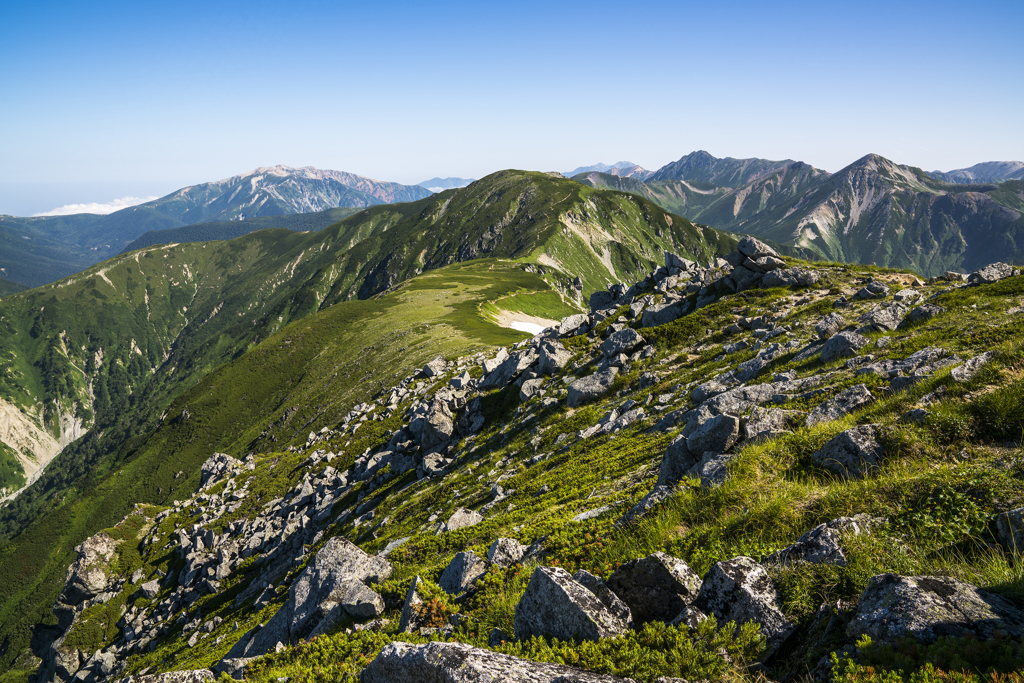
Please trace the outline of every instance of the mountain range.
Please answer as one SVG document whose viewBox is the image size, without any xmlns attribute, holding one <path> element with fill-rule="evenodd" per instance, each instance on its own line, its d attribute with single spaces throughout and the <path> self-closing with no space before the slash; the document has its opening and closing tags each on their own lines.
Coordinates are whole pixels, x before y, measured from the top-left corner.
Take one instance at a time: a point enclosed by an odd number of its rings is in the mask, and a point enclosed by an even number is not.
<svg viewBox="0 0 1024 683">
<path fill-rule="evenodd" d="M 985 162 L 977 164 L 968 168 L 951 170 L 947 172 L 935 171 L 929 173 L 932 177 L 949 182 L 967 184 L 1001 182 L 1007 180 L 1019 180 L 1024 179 L 1024 162 L 1016 161 L 1008 161 L 1006 162 Z"/>
<path fill-rule="evenodd" d="M 472 178 L 468 179 L 451 177 L 445 178 L 436 177 L 420 183 L 417 186 L 425 188 L 432 192 L 439 192 L 445 189 L 455 189 L 467 186 L 476 180 Z"/>
<path fill-rule="evenodd" d="M 754 235 L 794 249 L 796 253 L 813 258 L 915 269 L 923 275 L 934 275 L 948 270 L 973 269 L 999 258 L 1013 262 L 1024 260 L 1023 182 L 1015 179 L 972 185 L 942 181 L 916 168 L 897 164 L 876 154 L 867 155 L 833 174 L 801 162 L 754 159 L 718 159 L 700 150 L 662 168 L 645 181 L 592 172 L 574 176 L 577 180 L 591 186 L 636 193 L 690 220 L 725 230 Z M 1003 164 L 1004 172 L 1012 172 L 1014 164 Z"/>
<path fill-rule="evenodd" d="M 600 163 L 588 166 L 579 167 L 564 174 L 569 178 L 582 173 L 598 172 L 610 175 L 634 178 L 644 180 L 651 176 L 653 172 L 643 168 L 635 163 L 627 161 L 621 161 L 611 165 Z"/>
<path fill-rule="evenodd" d="M 50 217 L 0 217 L 0 272 L 2 276 L 24 285 L 35 286 L 55 281 L 118 253 L 145 233 L 207 222 L 240 221 L 250 218 L 317 212 L 337 207 L 362 208 L 375 205 L 416 200 L 429 196 L 431 192 L 424 188 L 374 180 L 350 173 L 308 167 L 296 169 L 285 166 L 261 168 L 223 180 L 186 187 L 159 199 L 105 215 L 84 214 Z M 264 223 L 249 224 L 253 230 L 268 226 Z"/>
</svg>

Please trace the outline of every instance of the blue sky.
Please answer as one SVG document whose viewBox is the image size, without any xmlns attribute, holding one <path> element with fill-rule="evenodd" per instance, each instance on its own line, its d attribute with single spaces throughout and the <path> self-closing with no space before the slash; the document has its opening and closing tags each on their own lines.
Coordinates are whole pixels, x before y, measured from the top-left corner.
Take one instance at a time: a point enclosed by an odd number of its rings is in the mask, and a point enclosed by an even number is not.
<svg viewBox="0 0 1024 683">
<path fill-rule="evenodd" d="M 963 167 L 985 160 L 1024 160 L 1024 2 L 875 2 L 594 2 L 440 3 L 374 2 L 100 3 L 3 3 L 0 21 L 0 212 L 22 215 L 73 202 L 103 202 L 125 196 L 162 195 L 184 185 L 219 179 L 265 165 L 318 166 L 412 184 L 434 176 L 478 177 L 503 168 L 567 171 L 579 165 L 627 159 L 653 169 L 698 148 L 718 156 L 794 158 L 833 172 L 871 151 L 927 170 Z"/>
</svg>

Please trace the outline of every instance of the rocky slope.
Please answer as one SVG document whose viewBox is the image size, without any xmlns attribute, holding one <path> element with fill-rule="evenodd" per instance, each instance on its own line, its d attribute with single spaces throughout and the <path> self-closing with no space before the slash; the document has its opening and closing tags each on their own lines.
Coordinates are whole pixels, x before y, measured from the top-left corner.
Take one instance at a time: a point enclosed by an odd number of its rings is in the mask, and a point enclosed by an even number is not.
<svg viewBox="0 0 1024 683">
<path fill-rule="evenodd" d="M 983 162 L 970 167 L 946 172 L 938 171 L 933 171 L 929 175 L 945 182 L 968 184 L 1001 182 L 1007 180 L 1024 180 L 1024 162 L 1016 161 L 1008 161 L 1006 162 Z"/>
<path fill-rule="evenodd" d="M 939 662 L 950 643 L 963 667 L 983 674 L 989 643 L 1006 653 L 996 672 L 1018 666 L 1024 627 L 1024 582 L 1015 553 L 1024 535 L 1024 480 L 1019 440 L 1024 277 L 1005 263 L 924 283 L 905 273 L 789 261 L 749 237 L 727 256 L 698 263 L 668 252 L 663 266 L 632 285 L 615 284 L 590 296 L 590 309 L 509 348 L 435 360 L 355 406 L 340 420 L 269 448 L 210 454 L 200 469 L 193 495 L 165 507 L 136 507 L 120 523 L 81 544 L 47 628 L 34 641 L 39 681 L 93 681 L 179 670 L 159 680 L 211 677 L 208 668 L 258 682 L 298 676 L 313 680 L 586 681 L 814 677 L 870 681 L 868 665 L 895 670 Z M 910 636 L 920 647 L 901 661 L 885 655 Z"/>
</svg>

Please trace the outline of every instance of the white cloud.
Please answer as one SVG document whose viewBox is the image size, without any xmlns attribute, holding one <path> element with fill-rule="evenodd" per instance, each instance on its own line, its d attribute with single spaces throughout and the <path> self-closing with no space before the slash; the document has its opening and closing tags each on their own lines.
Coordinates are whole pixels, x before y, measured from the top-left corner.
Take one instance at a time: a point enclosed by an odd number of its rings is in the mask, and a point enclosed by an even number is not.
<svg viewBox="0 0 1024 683">
<path fill-rule="evenodd" d="M 90 203 L 65 205 L 46 212 L 32 214 L 36 216 L 59 216 L 84 213 L 98 214 L 105 215 L 132 206 L 159 199 L 155 196 L 143 198 L 133 197 L 125 197 L 106 203 Z"/>
</svg>

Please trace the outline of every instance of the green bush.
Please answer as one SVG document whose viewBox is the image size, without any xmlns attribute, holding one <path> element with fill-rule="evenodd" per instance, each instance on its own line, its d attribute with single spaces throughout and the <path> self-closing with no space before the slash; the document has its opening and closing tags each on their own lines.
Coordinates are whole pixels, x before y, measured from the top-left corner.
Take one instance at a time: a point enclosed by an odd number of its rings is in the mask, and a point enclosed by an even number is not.
<svg viewBox="0 0 1024 683">
<path fill-rule="evenodd" d="M 942 637 L 932 644 L 921 644 L 911 637 L 892 645 L 880 645 L 873 643 L 867 635 L 857 642 L 857 660 L 846 655 L 842 660 L 833 652 L 833 680 L 843 683 L 928 683 L 943 681 L 970 683 L 985 681 L 992 683 L 1017 683 L 1024 680 L 1024 648 L 1020 643 L 1004 638 L 977 640 L 970 636 L 956 638 Z"/>
</svg>

